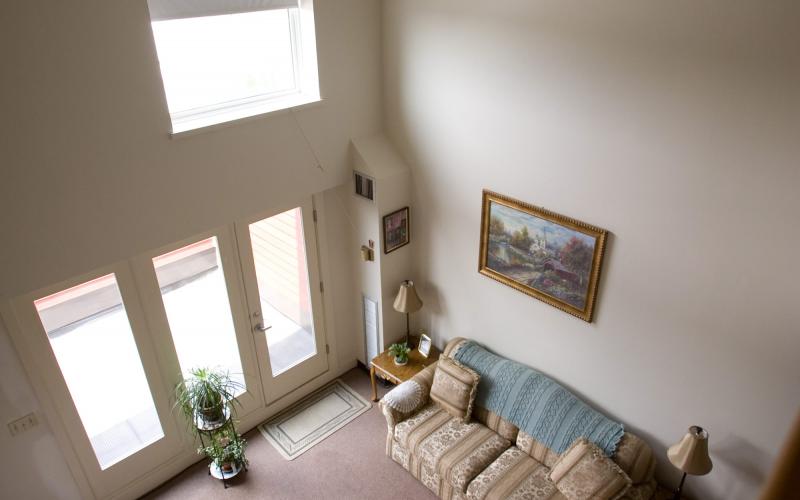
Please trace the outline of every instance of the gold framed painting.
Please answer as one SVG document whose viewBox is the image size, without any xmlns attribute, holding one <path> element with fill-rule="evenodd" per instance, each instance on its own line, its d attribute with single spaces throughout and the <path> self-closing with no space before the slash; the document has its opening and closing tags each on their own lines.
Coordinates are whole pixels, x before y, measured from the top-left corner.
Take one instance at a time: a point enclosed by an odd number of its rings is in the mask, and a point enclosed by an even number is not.
<svg viewBox="0 0 800 500">
<path fill-rule="evenodd" d="M 606 230 L 591 225 L 491 191 L 483 190 L 482 202 L 481 231 L 479 257 L 479 272 L 484 275 L 540 300 L 588 322 L 592 321 L 607 234 Z"/>
</svg>

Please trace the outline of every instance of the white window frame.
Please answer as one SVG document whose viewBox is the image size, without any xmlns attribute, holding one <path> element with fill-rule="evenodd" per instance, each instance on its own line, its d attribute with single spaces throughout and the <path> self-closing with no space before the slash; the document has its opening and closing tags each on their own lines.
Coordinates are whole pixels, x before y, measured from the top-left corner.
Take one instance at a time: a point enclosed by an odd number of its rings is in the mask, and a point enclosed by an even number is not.
<svg viewBox="0 0 800 500">
<path fill-rule="evenodd" d="M 257 95 L 182 111 L 170 114 L 172 126 L 171 134 L 174 136 L 200 129 L 216 126 L 273 112 L 307 105 L 322 101 L 319 82 L 313 4 L 313 0 L 299 0 L 297 10 L 289 10 L 289 24 L 296 85 L 293 89 Z"/>
</svg>

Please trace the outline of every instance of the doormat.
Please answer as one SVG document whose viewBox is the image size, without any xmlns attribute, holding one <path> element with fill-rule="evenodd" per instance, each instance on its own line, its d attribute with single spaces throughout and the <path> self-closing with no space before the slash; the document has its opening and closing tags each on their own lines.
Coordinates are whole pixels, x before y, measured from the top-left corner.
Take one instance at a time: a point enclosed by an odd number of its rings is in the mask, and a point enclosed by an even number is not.
<svg viewBox="0 0 800 500">
<path fill-rule="evenodd" d="M 293 460 L 371 408 L 371 404 L 359 395 L 350 387 L 337 378 L 331 383 L 315 392 L 258 426 L 259 432 L 288 460 Z"/>
</svg>

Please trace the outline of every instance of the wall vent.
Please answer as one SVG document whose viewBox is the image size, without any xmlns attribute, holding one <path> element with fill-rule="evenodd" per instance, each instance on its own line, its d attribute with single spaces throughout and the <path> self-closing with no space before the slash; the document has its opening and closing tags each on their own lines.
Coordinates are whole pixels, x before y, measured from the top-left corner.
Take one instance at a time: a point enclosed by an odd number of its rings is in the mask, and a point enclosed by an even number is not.
<svg viewBox="0 0 800 500">
<path fill-rule="evenodd" d="M 360 172 L 354 171 L 355 190 L 355 194 L 371 201 L 374 201 L 374 179 L 371 178 Z"/>
</svg>

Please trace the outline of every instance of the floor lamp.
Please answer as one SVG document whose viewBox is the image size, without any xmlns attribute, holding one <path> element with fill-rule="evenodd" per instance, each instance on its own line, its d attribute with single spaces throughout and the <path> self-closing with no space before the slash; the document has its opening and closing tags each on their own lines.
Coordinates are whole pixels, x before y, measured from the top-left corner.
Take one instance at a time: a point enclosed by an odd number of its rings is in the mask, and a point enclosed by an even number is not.
<svg viewBox="0 0 800 500">
<path fill-rule="evenodd" d="M 680 484 L 673 497 L 673 500 L 678 500 L 681 498 L 682 490 L 687 474 L 696 475 L 704 475 L 710 472 L 712 468 L 712 463 L 708 453 L 708 432 L 701 427 L 697 426 L 691 426 L 688 430 L 687 434 L 679 442 L 668 449 L 667 454 L 670 461 L 675 467 L 683 472 L 683 474 Z"/>
</svg>

